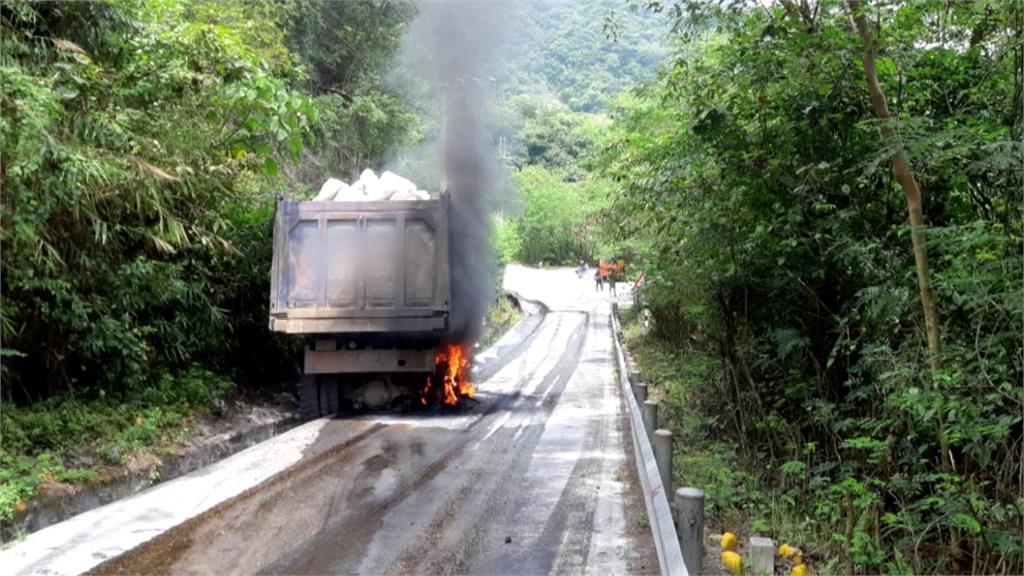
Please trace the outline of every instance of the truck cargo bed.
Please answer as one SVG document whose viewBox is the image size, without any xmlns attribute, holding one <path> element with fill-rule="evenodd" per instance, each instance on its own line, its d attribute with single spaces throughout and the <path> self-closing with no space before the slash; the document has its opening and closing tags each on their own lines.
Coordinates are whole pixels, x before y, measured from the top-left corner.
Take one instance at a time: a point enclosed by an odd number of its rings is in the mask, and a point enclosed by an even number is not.
<svg viewBox="0 0 1024 576">
<path fill-rule="evenodd" d="M 296 334 L 389 333 L 399 335 L 442 335 L 447 328 L 450 295 L 448 237 L 448 195 L 439 195 L 429 200 L 415 201 L 327 202 L 301 202 L 279 199 L 275 219 L 270 304 L 270 330 Z"/>
</svg>

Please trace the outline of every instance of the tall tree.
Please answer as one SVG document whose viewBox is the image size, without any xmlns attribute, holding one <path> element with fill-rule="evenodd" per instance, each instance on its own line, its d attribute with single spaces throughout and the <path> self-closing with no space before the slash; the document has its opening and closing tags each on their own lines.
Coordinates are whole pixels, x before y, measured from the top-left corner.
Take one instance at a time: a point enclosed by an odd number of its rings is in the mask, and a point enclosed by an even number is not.
<svg viewBox="0 0 1024 576">
<path fill-rule="evenodd" d="M 914 257 L 925 322 L 927 342 L 930 355 L 929 365 L 934 379 L 941 349 L 938 311 L 932 287 L 931 275 L 927 254 L 922 206 L 922 195 L 919 185 L 907 160 L 902 143 L 889 122 L 891 117 L 885 94 L 879 83 L 875 62 L 876 54 L 875 40 L 864 14 L 859 0 L 845 0 L 856 30 L 862 41 L 861 57 L 866 81 L 873 107 L 874 114 L 880 121 L 881 136 L 890 143 L 894 150 L 891 160 L 892 173 L 906 195 Z M 948 441 L 946 437 L 942 413 L 937 414 L 939 421 L 939 438 L 943 465 L 948 469 L 952 467 Z"/>
</svg>

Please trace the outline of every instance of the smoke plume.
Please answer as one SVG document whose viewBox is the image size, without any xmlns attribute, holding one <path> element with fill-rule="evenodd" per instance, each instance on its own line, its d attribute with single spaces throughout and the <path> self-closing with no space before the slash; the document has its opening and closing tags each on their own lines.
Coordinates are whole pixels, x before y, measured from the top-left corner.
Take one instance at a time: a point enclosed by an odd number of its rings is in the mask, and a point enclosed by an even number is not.
<svg viewBox="0 0 1024 576">
<path fill-rule="evenodd" d="M 406 66 L 415 61 L 411 72 L 430 87 L 440 100 L 440 132 L 439 163 L 443 170 L 441 187 L 451 193 L 450 231 L 451 307 L 451 337 L 456 341 L 471 342 L 476 340 L 491 294 L 488 277 L 492 258 L 489 242 L 489 221 L 486 199 L 499 188 L 502 176 L 493 143 L 486 130 L 485 118 L 496 91 L 497 57 L 507 17 L 511 12 L 507 3 L 490 2 L 444 1 L 423 3 L 418 17 L 412 24 L 404 47 Z"/>
</svg>

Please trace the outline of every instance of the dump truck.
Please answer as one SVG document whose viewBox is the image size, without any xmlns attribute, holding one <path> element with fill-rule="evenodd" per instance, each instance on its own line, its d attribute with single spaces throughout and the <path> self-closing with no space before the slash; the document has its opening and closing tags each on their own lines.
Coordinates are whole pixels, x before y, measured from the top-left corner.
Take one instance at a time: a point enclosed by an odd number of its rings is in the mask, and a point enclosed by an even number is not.
<svg viewBox="0 0 1024 576">
<path fill-rule="evenodd" d="M 278 199 L 274 227 L 269 320 L 270 330 L 304 338 L 304 358 L 298 393 L 301 418 L 310 419 L 335 413 L 347 407 L 378 409 L 415 399 L 415 395 L 435 368 L 435 357 L 448 332 L 450 307 L 449 240 L 449 194 L 432 193 L 429 200 L 389 201 L 306 201 Z"/>
</svg>

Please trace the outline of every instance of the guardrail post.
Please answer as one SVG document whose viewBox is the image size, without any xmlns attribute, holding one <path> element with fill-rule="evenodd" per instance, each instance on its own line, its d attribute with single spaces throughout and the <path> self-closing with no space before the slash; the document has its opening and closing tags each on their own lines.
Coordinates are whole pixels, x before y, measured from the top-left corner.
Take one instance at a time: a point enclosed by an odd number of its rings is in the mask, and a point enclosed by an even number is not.
<svg viewBox="0 0 1024 576">
<path fill-rule="evenodd" d="M 635 397 L 638 404 L 645 402 L 648 396 L 647 391 L 648 393 L 647 385 L 643 382 L 639 382 L 634 388 Z"/>
<path fill-rule="evenodd" d="M 763 537 L 750 537 L 749 541 L 750 547 L 750 566 L 753 574 L 765 574 L 770 575 L 774 574 L 774 561 L 775 547 L 772 539 Z"/>
<path fill-rule="evenodd" d="M 645 431 L 650 441 L 654 442 L 654 432 L 657 428 L 658 404 L 656 401 L 647 399 L 642 404 L 642 418 L 644 422 Z"/>
<path fill-rule="evenodd" d="M 676 528 L 683 559 L 689 574 L 696 575 L 702 574 L 703 545 L 704 503 L 704 491 L 694 488 L 680 488 L 675 491 L 675 504 L 677 523 Z"/>
<path fill-rule="evenodd" d="M 638 389 L 639 385 L 643 384 L 643 379 L 642 374 L 638 368 L 634 366 L 629 373 L 629 378 L 630 388 L 638 402 L 642 402 L 639 396 Z"/>
<path fill-rule="evenodd" d="M 642 381 L 642 373 L 633 361 L 631 360 L 628 365 L 627 370 L 628 382 L 634 389 L 636 385 Z"/>
<path fill-rule="evenodd" d="M 661 476 L 664 491 L 666 495 L 671 494 L 672 474 L 672 441 L 673 435 L 670 430 L 663 429 L 659 429 L 654 432 L 653 445 L 654 456 Z"/>
</svg>

